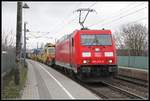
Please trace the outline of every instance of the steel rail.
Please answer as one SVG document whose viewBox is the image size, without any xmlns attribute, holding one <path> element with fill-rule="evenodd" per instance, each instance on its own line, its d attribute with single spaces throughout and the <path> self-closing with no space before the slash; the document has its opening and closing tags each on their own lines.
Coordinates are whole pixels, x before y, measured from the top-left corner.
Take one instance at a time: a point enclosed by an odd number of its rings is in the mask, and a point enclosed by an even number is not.
<svg viewBox="0 0 150 101">
<path fill-rule="evenodd" d="M 143 97 L 136 94 L 123 89 L 116 86 L 110 84 L 104 81 L 100 82 L 108 86 L 121 92 L 122 93 L 126 94 L 127 95 L 132 96 L 137 98 L 146 100 L 147 99 Z"/>
<path fill-rule="evenodd" d="M 147 87 L 148 85 L 148 83 L 147 82 L 143 80 L 139 80 L 135 78 L 131 78 L 123 76 L 119 76 L 121 75 L 117 76 L 116 75 L 115 79 L 119 79 L 125 81 L 136 84 L 142 86 Z"/>
</svg>

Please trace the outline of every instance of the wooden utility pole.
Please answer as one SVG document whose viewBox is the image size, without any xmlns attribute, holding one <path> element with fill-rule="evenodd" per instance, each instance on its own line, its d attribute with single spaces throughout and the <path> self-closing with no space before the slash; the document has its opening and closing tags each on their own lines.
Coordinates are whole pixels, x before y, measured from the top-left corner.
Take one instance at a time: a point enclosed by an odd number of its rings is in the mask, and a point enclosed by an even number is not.
<svg viewBox="0 0 150 101">
<path fill-rule="evenodd" d="M 25 60 L 26 62 L 26 31 L 27 33 L 26 26 L 27 22 L 24 21 L 24 68 L 26 63 Z M 29 6 L 25 3 L 23 7 L 21 8 L 28 9 L 29 9 Z M 25 17 L 24 16 L 24 18 L 25 18 Z"/>
<path fill-rule="evenodd" d="M 38 55 L 38 41 L 37 43 L 37 47 L 36 56 Z"/>
<path fill-rule="evenodd" d="M 16 61 L 15 76 L 15 84 L 18 85 L 20 84 L 20 74 L 19 69 L 21 64 L 20 61 L 20 57 L 21 53 L 20 55 L 21 51 L 21 43 L 22 29 L 22 2 L 18 1 L 17 4 L 17 24 L 16 28 L 17 26 L 16 31 Z"/>
<path fill-rule="evenodd" d="M 24 67 L 25 65 L 26 61 L 25 63 L 26 59 L 26 24 L 28 23 L 24 22 Z"/>
</svg>

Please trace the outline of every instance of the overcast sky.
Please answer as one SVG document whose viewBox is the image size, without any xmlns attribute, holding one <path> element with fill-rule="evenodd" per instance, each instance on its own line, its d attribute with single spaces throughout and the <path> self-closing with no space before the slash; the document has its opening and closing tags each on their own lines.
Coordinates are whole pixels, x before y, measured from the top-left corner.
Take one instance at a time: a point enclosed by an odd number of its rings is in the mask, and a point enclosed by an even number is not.
<svg viewBox="0 0 150 101">
<path fill-rule="evenodd" d="M 89 13 L 84 25 L 91 29 L 101 29 L 103 28 L 112 30 L 112 32 L 116 31 L 123 24 L 130 23 L 128 22 L 133 22 L 142 23 L 142 24 L 147 26 L 148 28 L 148 2 L 75 2 L 71 1 L 73 2 L 26 2 L 30 8 L 28 9 L 23 9 L 23 21 L 24 21 L 28 22 L 27 27 L 31 32 L 27 32 L 27 38 L 28 36 L 29 40 L 27 40 L 27 48 L 31 49 L 37 47 L 37 42 L 39 47 L 40 47 L 42 43 L 44 44 L 48 42 L 50 42 L 54 43 L 56 38 L 57 39 L 58 39 L 64 35 L 69 34 L 75 30 L 76 29 L 80 29 L 81 27 L 78 22 L 78 15 L 80 15 L 76 12 L 72 12 L 80 8 L 89 8 L 95 9 L 96 12 L 93 12 Z M 2 31 L 4 36 L 7 33 L 9 33 L 9 36 L 14 36 L 14 42 L 15 44 L 16 30 L 16 22 L 17 6 L 17 2 L 2 2 Z M 12 34 L 10 34 L 10 31 L 12 31 Z M 83 13 L 84 17 L 85 13 Z"/>
</svg>

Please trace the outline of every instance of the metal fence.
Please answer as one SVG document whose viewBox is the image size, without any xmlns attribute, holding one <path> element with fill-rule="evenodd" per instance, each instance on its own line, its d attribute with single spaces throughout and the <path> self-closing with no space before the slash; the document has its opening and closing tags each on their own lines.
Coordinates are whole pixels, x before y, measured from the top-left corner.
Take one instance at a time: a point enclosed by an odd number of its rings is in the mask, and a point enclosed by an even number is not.
<svg viewBox="0 0 150 101">
<path fill-rule="evenodd" d="M 2 77 L 3 76 L 7 73 L 13 68 L 14 68 L 16 64 L 15 63 L 15 48 L 11 48 L 13 47 L 9 48 L 8 49 L 4 51 L 5 50 L 2 51 L 1 60 L 2 58 L 1 62 L 2 62 L 1 66 L 2 70 L 1 68 L 2 72 L 1 70 Z"/>
<path fill-rule="evenodd" d="M 133 68 L 144 69 L 148 69 L 148 56 L 118 56 L 118 65 L 123 66 L 125 66 Z"/>
</svg>

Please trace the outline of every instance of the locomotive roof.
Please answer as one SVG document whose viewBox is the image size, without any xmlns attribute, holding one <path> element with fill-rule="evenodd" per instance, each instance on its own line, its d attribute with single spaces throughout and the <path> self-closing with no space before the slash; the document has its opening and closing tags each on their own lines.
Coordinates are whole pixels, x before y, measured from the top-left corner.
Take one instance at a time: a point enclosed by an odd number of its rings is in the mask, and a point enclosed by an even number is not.
<svg viewBox="0 0 150 101">
<path fill-rule="evenodd" d="M 111 30 L 107 30 L 103 29 L 99 30 L 92 30 L 86 29 L 82 29 L 80 30 L 76 30 L 71 33 L 72 34 L 62 36 L 57 42 L 58 43 L 62 41 L 67 39 L 69 37 L 73 35 L 75 34 L 73 33 L 80 32 L 84 33 L 91 32 L 89 33 L 96 32 L 100 32 L 106 34 L 104 33 L 109 34 L 111 34 Z"/>
<path fill-rule="evenodd" d="M 111 30 L 105 30 L 101 29 L 103 30 L 77 30 L 75 31 L 82 32 L 100 32 L 111 33 Z"/>
<path fill-rule="evenodd" d="M 44 46 L 47 47 L 53 47 L 55 45 L 51 43 L 48 43 Z"/>
</svg>

